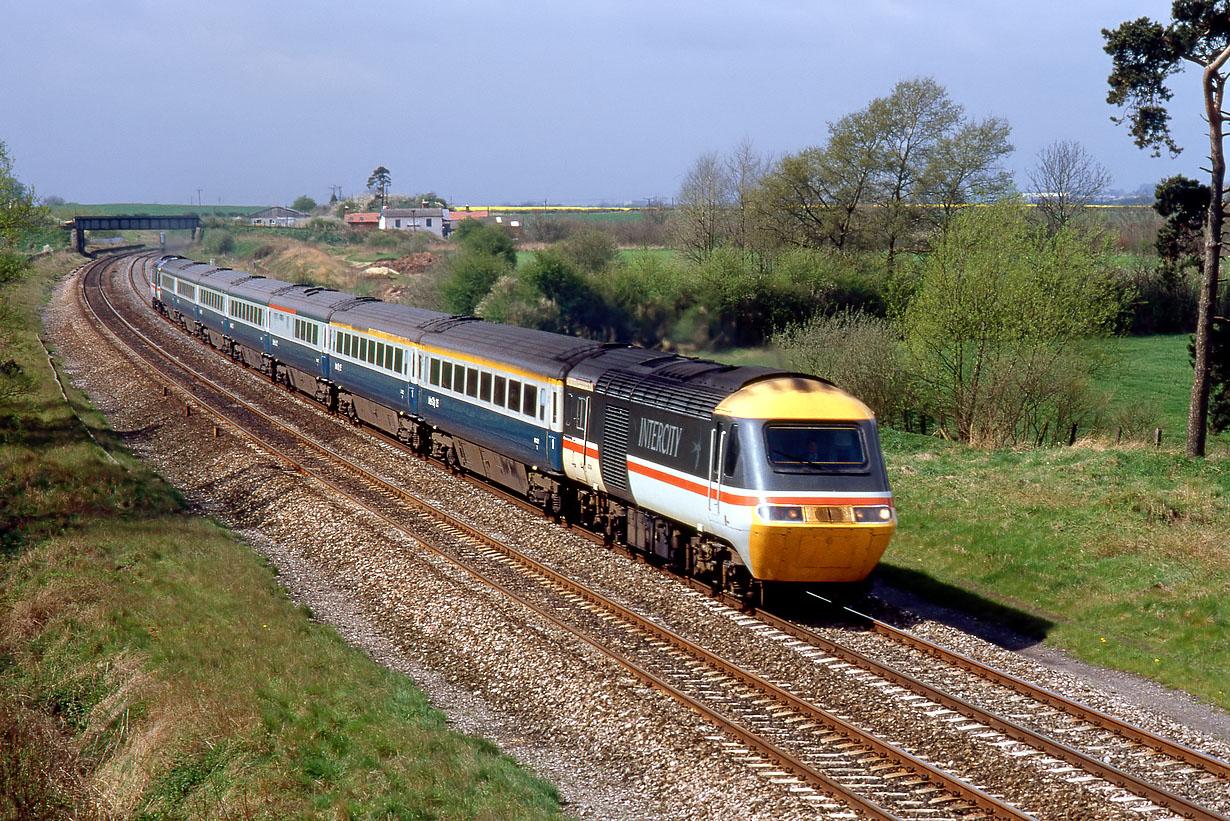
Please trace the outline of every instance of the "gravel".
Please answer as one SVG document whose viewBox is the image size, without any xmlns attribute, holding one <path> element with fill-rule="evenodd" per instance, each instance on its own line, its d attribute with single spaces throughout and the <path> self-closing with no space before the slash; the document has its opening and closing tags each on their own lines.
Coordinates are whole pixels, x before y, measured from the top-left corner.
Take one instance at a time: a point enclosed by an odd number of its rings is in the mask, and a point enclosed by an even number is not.
<svg viewBox="0 0 1230 821">
<path fill-rule="evenodd" d="M 697 716 L 642 685 L 612 662 L 471 578 L 367 514 L 338 501 L 312 480 L 294 473 L 229 429 L 214 439 L 213 420 L 202 413 L 184 417 L 182 399 L 164 398 L 139 372 L 94 340 L 67 287 L 60 285 L 44 319 L 66 362 L 66 368 L 138 454 L 171 480 L 199 510 L 234 528 L 272 561 L 289 593 L 378 662 L 414 678 L 459 731 L 484 735 L 535 772 L 558 785 L 569 813 L 579 818 L 813 818 L 822 809 L 773 784 L 723 751 L 720 737 Z M 744 624 L 742 618 L 641 564 L 627 560 L 510 506 L 334 419 L 313 423 L 349 445 L 365 464 L 452 509 L 465 509 L 475 525 L 504 535 L 566 574 L 625 599 L 625 603 L 771 673 L 769 677 L 803 687 L 870 721 L 872 684 L 784 649 L 789 644 Z M 958 627 L 990 632 L 961 615 L 915 602 L 907 593 L 877 586 L 875 594 L 914 613 L 913 631 L 1108 712 L 1226 759 L 1227 715 L 1121 674 L 1099 674 L 1115 688 L 1101 688 L 1092 668 L 1074 669 L 1054 651 L 1034 651 L 1035 659 L 1011 653 Z M 965 733 L 966 767 L 1004 786 L 1043 780 L 1050 763 L 1030 755 L 1013 762 L 990 741 L 977 743 Z M 943 716 L 927 716 L 903 702 L 880 699 L 924 744 L 947 750 L 959 736 Z M 1057 778 L 1049 798 L 1073 808 L 1105 790 L 1095 784 L 1074 785 Z M 186 337 L 170 336 L 181 356 L 213 357 Z M 274 402 L 289 415 L 300 416 L 305 403 L 282 393 Z M 252 373 L 238 375 L 254 392 L 268 394 L 268 382 Z"/>
</svg>

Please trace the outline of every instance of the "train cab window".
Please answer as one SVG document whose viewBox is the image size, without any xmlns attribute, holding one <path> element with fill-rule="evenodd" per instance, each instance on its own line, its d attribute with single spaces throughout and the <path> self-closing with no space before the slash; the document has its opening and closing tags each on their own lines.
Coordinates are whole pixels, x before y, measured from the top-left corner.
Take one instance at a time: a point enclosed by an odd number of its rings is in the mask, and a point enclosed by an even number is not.
<svg viewBox="0 0 1230 821">
<path fill-rule="evenodd" d="M 794 472 L 830 471 L 857 468 L 865 464 L 866 460 L 859 431 L 855 426 L 807 424 L 770 424 L 765 426 L 765 436 L 769 461 L 776 469 Z"/>
<path fill-rule="evenodd" d="M 509 409 L 515 412 L 520 412 L 521 408 L 522 384 L 517 380 L 509 380 L 509 386 L 508 405 Z"/>
<path fill-rule="evenodd" d="M 498 407 L 502 407 L 506 406 L 507 389 L 507 381 L 505 377 L 497 375 L 494 378 L 494 391 L 492 399 L 493 403 Z"/>
<path fill-rule="evenodd" d="M 532 418 L 536 413 L 535 409 L 537 405 L 537 390 L 536 386 L 524 383 L 523 387 L 522 408 L 522 412 Z"/>
<path fill-rule="evenodd" d="M 739 425 L 732 425 L 728 436 L 726 440 L 726 449 L 723 468 L 724 477 L 733 477 L 737 469 L 740 452 L 740 445 L 738 433 Z"/>
<path fill-rule="evenodd" d="M 492 374 L 483 371 L 480 375 L 479 400 L 490 403 L 492 395 Z"/>
<path fill-rule="evenodd" d="M 442 388 L 450 390 L 452 389 L 452 380 L 453 366 L 451 362 L 443 361 L 442 364 L 442 376 L 440 384 Z"/>
</svg>

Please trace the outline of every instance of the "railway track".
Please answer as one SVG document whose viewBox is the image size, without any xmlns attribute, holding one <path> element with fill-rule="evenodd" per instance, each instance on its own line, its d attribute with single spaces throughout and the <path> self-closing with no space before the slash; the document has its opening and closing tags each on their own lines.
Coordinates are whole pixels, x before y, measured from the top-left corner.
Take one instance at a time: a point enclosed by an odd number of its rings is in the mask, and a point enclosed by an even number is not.
<svg viewBox="0 0 1230 821">
<path fill-rule="evenodd" d="M 267 417 L 228 389 L 162 356 L 157 345 L 113 311 L 105 325 L 151 368 L 185 392 L 205 386 L 202 404 L 300 471 L 371 511 L 391 526 L 414 534 L 485 582 L 501 588 L 541 616 L 618 661 L 634 675 L 684 703 L 719 726 L 732 737 L 722 742 L 732 753 L 795 791 L 814 794 L 818 807 L 835 810 L 825 793 L 875 818 L 1030 817 L 1025 813 L 895 746 L 869 738 L 867 732 L 795 694 L 788 686 L 775 684 L 528 558 L 503 546 L 468 525 Z M 1083 770 L 1186 818 L 1221 819 L 1219 815 L 1095 760 L 923 684 L 920 690 L 910 675 L 892 670 L 770 614 L 757 613 L 760 623 L 885 679 Z M 1195 751 L 1186 751 L 1185 766 L 1211 768 Z M 99 282 L 105 265 L 90 268 L 84 279 Z M 1135 808 L 1147 817 L 1161 817 L 1147 806 Z M 110 310 L 104 297 L 97 306 L 100 315 Z"/>
</svg>

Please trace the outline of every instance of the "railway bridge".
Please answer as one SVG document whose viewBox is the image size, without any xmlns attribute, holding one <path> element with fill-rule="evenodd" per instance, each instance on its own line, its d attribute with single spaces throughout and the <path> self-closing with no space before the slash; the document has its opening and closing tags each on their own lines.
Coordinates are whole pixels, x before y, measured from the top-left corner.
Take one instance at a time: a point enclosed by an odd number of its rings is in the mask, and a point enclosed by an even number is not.
<svg viewBox="0 0 1230 821">
<path fill-rule="evenodd" d="M 79 253 L 85 254 L 86 232 L 93 230 L 119 231 L 124 230 L 152 230 L 156 231 L 177 230 L 192 230 L 194 240 L 199 240 L 202 229 L 199 215 L 159 216 L 137 215 L 114 215 L 112 216 L 76 216 L 64 226 L 72 231 L 72 243 Z"/>
</svg>

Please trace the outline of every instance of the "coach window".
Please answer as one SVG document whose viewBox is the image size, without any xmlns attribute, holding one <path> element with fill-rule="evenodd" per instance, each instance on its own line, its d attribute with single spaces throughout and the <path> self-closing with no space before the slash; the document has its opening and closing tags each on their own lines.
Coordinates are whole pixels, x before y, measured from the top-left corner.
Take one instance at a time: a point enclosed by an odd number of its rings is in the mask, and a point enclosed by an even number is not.
<svg viewBox="0 0 1230 821">
<path fill-rule="evenodd" d="M 367 352 L 366 359 L 369 364 L 375 364 L 376 359 L 377 343 L 373 340 L 367 340 Z"/>
<path fill-rule="evenodd" d="M 479 397 L 481 401 L 490 402 L 492 397 L 492 374 L 483 371 L 480 375 L 480 380 Z"/>
<path fill-rule="evenodd" d="M 492 399 L 493 403 L 497 406 L 502 407 L 506 406 L 507 388 L 507 382 L 505 377 L 497 375 L 494 378 L 494 391 Z"/>
<path fill-rule="evenodd" d="M 445 389 L 452 390 L 452 378 L 453 366 L 451 362 L 447 361 L 442 361 L 442 372 L 441 387 Z"/>
<path fill-rule="evenodd" d="M 515 412 L 520 412 L 521 408 L 522 384 L 517 380 L 509 380 L 509 384 L 508 405 L 509 409 Z"/>
<path fill-rule="evenodd" d="M 466 379 L 465 394 L 471 397 L 477 397 L 478 393 L 478 372 L 476 368 L 466 368 Z"/>
<path fill-rule="evenodd" d="M 405 367 L 404 350 L 396 347 L 394 355 L 394 369 L 398 374 L 406 375 Z"/>
<path fill-rule="evenodd" d="M 551 424 L 553 425 L 557 424 L 559 420 L 558 407 L 558 392 L 552 391 L 552 405 Z"/>
<path fill-rule="evenodd" d="M 430 358 L 429 371 L 429 381 L 431 385 L 438 386 L 441 384 L 440 379 L 440 360 L 434 357 Z"/>
<path fill-rule="evenodd" d="M 535 414 L 535 410 L 537 403 L 537 390 L 536 386 L 529 384 L 523 384 L 522 412 L 532 418 Z"/>
</svg>

